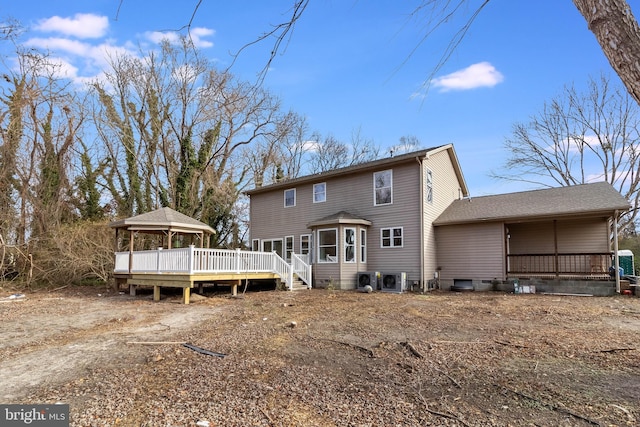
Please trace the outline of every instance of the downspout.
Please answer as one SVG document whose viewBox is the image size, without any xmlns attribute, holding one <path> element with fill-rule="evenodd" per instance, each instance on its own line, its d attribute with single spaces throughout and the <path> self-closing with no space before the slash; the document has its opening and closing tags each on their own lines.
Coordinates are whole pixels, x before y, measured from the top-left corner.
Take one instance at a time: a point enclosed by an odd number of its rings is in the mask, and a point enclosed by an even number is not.
<svg viewBox="0 0 640 427">
<path fill-rule="evenodd" d="M 420 167 L 419 169 L 420 183 L 419 187 L 420 189 L 420 195 L 419 199 L 420 203 L 420 221 L 419 219 L 420 227 L 420 278 L 422 286 L 422 293 L 426 293 L 427 289 L 427 282 L 425 279 L 425 267 L 424 263 L 425 251 L 424 226 L 424 174 L 422 161 L 419 157 L 415 157 Z"/>
<path fill-rule="evenodd" d="M 617 231 L 618 227 L 618 220 L 617 222 L 618 214 L 618 210 L 615 210 L 613 221 L 614 237 L 614 261 L 615 271 L 616 293 L 620 293 L 621 289 L 620 288 L 619 262 L 618 249 L 618 235 Z"/>
</svg>

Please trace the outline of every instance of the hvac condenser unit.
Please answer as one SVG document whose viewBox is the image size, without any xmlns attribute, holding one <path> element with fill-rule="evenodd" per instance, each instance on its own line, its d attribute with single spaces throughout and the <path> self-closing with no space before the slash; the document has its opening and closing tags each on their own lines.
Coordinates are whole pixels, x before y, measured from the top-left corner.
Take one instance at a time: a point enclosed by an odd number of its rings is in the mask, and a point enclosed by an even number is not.
<svg viewBox="0 0 640 427">
<path fill-rule="evenodd" d="M 356 285 L 358 290 L 363 292 L 369 290 L 365 286 L 370 286 L 372 291 L 378 290 L 378 278 L 379 272 L 357 272 L 357 281 Z"/>
<path fill-rule="evenodd" d="M 382 272 L 380 277 L 381 283 L 381 290 L 384 292 L 394 292 L 399 293 L 406 289 L 406 272 Z"/>
</svg>

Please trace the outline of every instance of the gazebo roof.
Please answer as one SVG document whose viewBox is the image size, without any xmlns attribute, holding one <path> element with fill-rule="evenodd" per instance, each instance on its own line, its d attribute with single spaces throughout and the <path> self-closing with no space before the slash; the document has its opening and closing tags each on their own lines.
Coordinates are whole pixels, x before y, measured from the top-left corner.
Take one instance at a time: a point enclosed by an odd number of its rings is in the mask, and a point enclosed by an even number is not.
<svg viewBox="0 0 640 427">
<path fill-rule="evenodd" d="M 160 209 L 132 217 L 115 221 L 109 224 L 111 228 L 120 229 L 125 229 L 133 231 L 141 231 L 149 233 L 157 233 L 165 231 L 177 232 L 187 234 L 196 234 L 201 233 L 210 234 L 214 234 L 215 230 L 206 224 L 174 210 L 168 207 L 165 207 Z"/>
</svg>

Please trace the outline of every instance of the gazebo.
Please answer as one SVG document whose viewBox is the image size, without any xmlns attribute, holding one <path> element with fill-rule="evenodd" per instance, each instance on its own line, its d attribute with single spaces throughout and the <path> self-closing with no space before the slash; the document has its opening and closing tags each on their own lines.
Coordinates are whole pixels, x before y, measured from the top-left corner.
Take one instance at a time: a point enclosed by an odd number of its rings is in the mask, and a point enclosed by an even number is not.
<svg viewBox="0 0 640 427">
<path fill-rule="evenodd" d="M 126 248 L 121 248 L 121 233 L 129 232 L 128 246 L 129 256 L 129 274 L 132 270 L 135 237 L 139 234 L 155 235 L 159 236 L 157 248 L 171 249 L 175 247 L 175 239 L 179 236 L 188 237 L 190 245 L 194 245 L 197 240 L 200 248 L 209 248 L 211 235 L 215 233 L 214 229 L 206 224 L 168 207 L 164 207 L 144 214 L 111 222 L 109 226 L 115 230 L 114 251 L 117 252 Z M 115 275 L 114 284 L 117 291 L 122 283 L 127 283 L 127 275 Z M 135 295 L 135 285 L 129 290 Z"/>
<path fill-rule="evenodd" d="M 110 227 L 115 229 L 115 250 L 119 251 L 119 239 L 121 231 L 129 231 L 129 249 L 132 253 L 134 249 L 134 238 L 137 233 L 160 235 L 161 237 L 160 247 L 171 249 L 174 247 L 174 238 L 179 235 L 190 236 L 190 244 L 194 244 L 194 240 L 199 240 L 201 244 L 197 245 L 202 248 L 209 247 L 209 237 L 216 232 L 214 229 L 206 224 L 174 210 L 168 207 L 164 207 L 151 212 L 128 218 L 115 221 L 110 223 Z"/>
</svg>

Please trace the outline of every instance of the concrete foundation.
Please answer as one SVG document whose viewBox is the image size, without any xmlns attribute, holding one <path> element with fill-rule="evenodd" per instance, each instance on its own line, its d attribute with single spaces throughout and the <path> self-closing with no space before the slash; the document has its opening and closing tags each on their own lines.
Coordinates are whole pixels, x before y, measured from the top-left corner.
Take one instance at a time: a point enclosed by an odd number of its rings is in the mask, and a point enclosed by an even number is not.
<svg viewBox="0 0 640 427">
<path fill-rule="evenodd" d="M 550 279 L 522 278 L 517 280 L 520 287 L 524 286 L 535 287 L 535 293 L 539 294 L 544 293 L 572 294 L 600 296 L 609 296 L 616 295 L 616 285 L 614 280 L 606 280 Z M 491 291 L 514 292 L 514 279 L 503 281 L 488 281 L 472 280 L 474 291 Z M 442 281 L 440 285 L 440 289 L 449 290 L 454 282 Z"/>
</svg>

